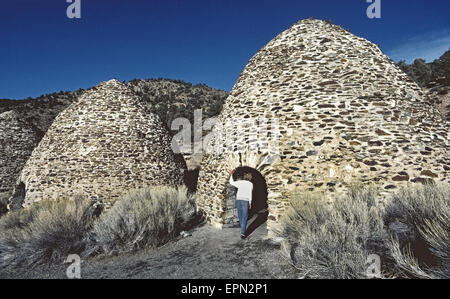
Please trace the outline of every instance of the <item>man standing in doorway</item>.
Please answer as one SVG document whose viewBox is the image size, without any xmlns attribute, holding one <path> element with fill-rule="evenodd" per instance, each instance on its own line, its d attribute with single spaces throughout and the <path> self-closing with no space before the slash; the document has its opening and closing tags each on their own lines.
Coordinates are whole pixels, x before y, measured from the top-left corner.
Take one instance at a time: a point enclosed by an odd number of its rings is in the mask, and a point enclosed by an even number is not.
<svg viewBox="0 0 450 299">
<path fill-rule="evenodd" d="M 237 188 L 236 201 L 236 205 L 241 232 L 241 239 L 246 239 L 246 229 L 248 216 L 248 212 L 249 208 L 251 208 L 253 185 L 251 182 L 252 178 L 252 173 L 244 173 L 244 180 L 234 181 L 233 176 L 234 170 L 230 171 L 229 169 L 230 178 L 229 183 L 233 186 Z"/>
</svg>

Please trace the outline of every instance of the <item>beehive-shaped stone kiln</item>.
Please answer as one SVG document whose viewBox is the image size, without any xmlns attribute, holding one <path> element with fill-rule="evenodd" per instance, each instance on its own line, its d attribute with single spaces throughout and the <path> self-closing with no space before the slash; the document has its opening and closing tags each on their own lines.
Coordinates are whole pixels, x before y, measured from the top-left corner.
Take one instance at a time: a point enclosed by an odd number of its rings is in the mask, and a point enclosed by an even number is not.
<svg viewBox="0 0 450 299">
<path fill-rule="evenodd" d="M 17 112 L 13 111 L 9 111 L 0 114 L 0 214 L 6 211 L 6 205 L 7 201 L 12 194 L 17 179 L 21 170 L 25 164 L 31 152 L 36 145 L 38 138 L 32 126 L 25 121 L 21 119 Z"/>
<path fill-rule="evenodd" d="M 225 169 L 240 166 L 248 166 L 261 173 L 267 182 L 269 221 L 269 231 L 276 225 L 288 204 L 287 193 L 296 188 L 323 192 L 330 197 L 345 191 L 352 182 L 377 183 L 385 196 L 404 185 L 432 181 L 448 181 L 450 165 L 448 125 L 430 103 L 426 102 L 419 86 L 408 78 L 378 47 L 365 39 L 354 35 L 338 26 L 319 20 L 307 19 L 299 22 L 273 39 L 252 58 L 240 76 L 225 104 L 209 142 L 209 151 L 203 160 L 198 183 L 198 207 L 204 211 L 210 223 L 219 227 L 231 221 L 234 203 L 226 195 L 228 176 Z M 258 132 L 258 144 L 269 145 L 266 149 L 255 148 L 254 128 L 269 132 L 265 141 Z M 225 133 L 236 137 L 231 143 L 223 137 Z"/>
<path fill-rule="evenodd" d="M 178 185 L 183 183 L 183 172 L 186 166 L 182 156 L 173 152 L 169 133 L 158 117 L 149 110 L 125 85 L 114 79 L 100 84 L 82 95 L 79 99 L 59 114 L 27 162 L 18 180 L 10 206 L 28 206 L 34 202 L 47 198 L 70 198 L 81 196 L 109 203 L 113 202 L 131 190 L 152 185 Z"/>
</svg>

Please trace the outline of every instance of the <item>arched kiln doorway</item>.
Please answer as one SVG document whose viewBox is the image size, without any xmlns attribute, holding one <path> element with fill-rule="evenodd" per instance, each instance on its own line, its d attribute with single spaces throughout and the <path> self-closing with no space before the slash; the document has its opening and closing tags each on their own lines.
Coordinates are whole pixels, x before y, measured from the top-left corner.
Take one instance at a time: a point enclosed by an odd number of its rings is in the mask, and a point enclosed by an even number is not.
<svg viewBox="0 0 450 299">
<path fill-rule="evenodd" d="M 257 222 L 261 222 L 264 218 L 264 223 L 267 218 L 268 211 L 268 204 L 267 200 L 268 196 L 267 185 L 266 181 L 263 175 L 257 170 L 253 168 L 246 166 L 241 166 L 236 168 L 233 174 L 233 180 L 242 180 L 245 173 L 249 173 L 252 174 L 253 191 L 252 196 L 252 207 L 249 211 L 249 220 L 256 215 L 260 218 Z M 237 211 L 235 206 L 236 194 L 237 188 L 229 184 L 228 184 L 226 188 L 226 192 L 227 210 L 225 220 L 225 224 L 229 226 L 234 226 L 238 225 Z"/>
</svg>

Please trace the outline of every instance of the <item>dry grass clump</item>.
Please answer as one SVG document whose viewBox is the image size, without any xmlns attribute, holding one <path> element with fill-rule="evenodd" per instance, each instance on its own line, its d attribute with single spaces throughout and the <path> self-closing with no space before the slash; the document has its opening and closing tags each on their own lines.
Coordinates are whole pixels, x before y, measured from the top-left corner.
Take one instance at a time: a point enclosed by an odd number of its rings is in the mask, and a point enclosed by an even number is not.
<svg viewBox="0 0 450 299">
<path fill-rule="evenodd" d="M 89 200 L 81 199 L 73 200 L 45 200 L 35 204 L 30 208 L 11 212 L 0 219 L 0 258 L 1 262 L 0 266 L 32 266 L 54 261 L 63 261 L 70 254 L 80 254 L 84 249 L 86 244 L 83 240 L 93 221 L 94 209 Z"/>
<path fill-rule="evenodd" d="M 30 208 L 13 211 L 0 218 L 0 267 L 28 267 L 51 262 L 63 262 L 71 253 L 86 256 L 102 253 L 108 254 L 133 250 L 145 247 L 155 247 L 163 244 L 175 237 L 182 230 L 193 224 L 195 212 L 193 196 L 189 194 L 185 187 L 176 188 L 164 186 L 143 189 L 129 194 L 119 201 L 108 211 L 97 217 L 99 210 L 93 206 L 89 200 L 78 199 L 74 200 L 46 200 L 33 204 Z"/>
<path fill-rule="evenodd" d="M 426 185 L 420 187 L 405 189 L 395 195 L 386 208 L 384 219 L 393 235 L 392 239 L 389 243 L 391 254 L 396 263 L 397 268 L 403 277 L 422 278 L 450 278 L 450 185 Z"/>
<path fill-rule="evenodd" d="M 44 201 L 34 205 L 27 209 L 14 210 L 4 215 L 0 218 L 0 232 L 16 228 L 23 228 L 33 221 L 34 217 L 35 219 L 41 207 L 45 209 L 45 206 L 51 204 Z"/>
<path fill-rule="evenodd" d="M 367 267 L 366 262 L 369 255 L 374 254 L 382 255 L 385 250 L 384 244 L 388 237 L 387 233 L 383 228 L 383 223 L 380 209 L 375 206 L 375 194 L 373 190 L 360 190 L 354 189 L 347 196 L 338 198 L 330 204 L 319 194 L 295 192 L 291 197 L 291 206 L 282 220 L 282 228 L 280 233 L 291 246 L 291 250 L 289 254 L 293 264 L 302 278 L 325 278 L 334 279 L 357 278 L 366 278 Z"/>
<path fill-rule="evenodd" d="M 131 251 L 145 247 L 156 247 L 165 243 L 176 236 L 194 216 L 195 212 L 193 196 L 188 193 L 185 187 L 174 188 L 165 186 L 160 186 L 139 190 L 130 194 L 115 204 L 110 211 L 105 213 L 95 222 L 90 236 L 91 246 L 89 254 L 96 253 L 105 253 L 109 254 L 114 253 Z"/>
<path fill-rule="evenodd" d="M 326 202 L 321 194 L 294 192 L 291 197 L 291 205 L 283 219 L 280 234 L 288 242 L 291 252 L 287 253 L 293 264 L 303 278 L 367 278 L 366 272 L 368 268 L 367 259 L 371 254 L 377 254 L 381 260 L 381 272 L 383 277 L 404 278 L 450 278 L 450 185 L 425 185 L 401 190 L 390 199 L 385 207 L 375 205 L 376 194 L 372 190 L 363 188 L 352 188 L 347 196 L 338 198 L 332 203 Z"/>
</svg>

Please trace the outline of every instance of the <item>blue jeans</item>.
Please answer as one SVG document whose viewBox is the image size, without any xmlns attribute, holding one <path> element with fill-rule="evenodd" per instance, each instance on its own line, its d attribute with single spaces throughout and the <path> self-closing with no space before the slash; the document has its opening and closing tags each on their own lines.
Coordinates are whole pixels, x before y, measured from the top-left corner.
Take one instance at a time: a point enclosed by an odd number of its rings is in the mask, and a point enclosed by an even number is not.
<svg viewBox="0 0 450 299">
<path fill-rule="evenodd" d="M 245 235 L 246 231 L 247 222 L 248 218 L 248 214 L 249 202 L 244 200 L 236 200 L 236 206 L 238 214 L 238 218 L 239 220 L 241 231 L 241 235 Z"/>
</svg>

